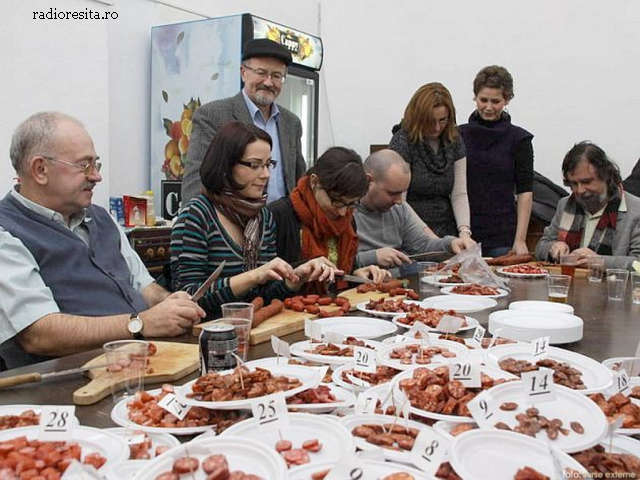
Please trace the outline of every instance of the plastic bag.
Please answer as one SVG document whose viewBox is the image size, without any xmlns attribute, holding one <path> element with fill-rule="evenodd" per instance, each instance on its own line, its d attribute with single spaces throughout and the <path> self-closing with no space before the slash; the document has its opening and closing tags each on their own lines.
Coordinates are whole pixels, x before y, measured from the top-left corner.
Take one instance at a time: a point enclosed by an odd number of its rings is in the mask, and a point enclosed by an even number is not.
<svg viewBox="0 0 640 480">
<path fill-rule="evenodd" d="M 508 284 L 508 280 L 498 277 L 482 257 L 481 248 L 481 244 L 477 244 L 462 251 L 458 254 L 448 260 L 445 267 L 436 272 L 436 275 L 446 273 L 455 264 L 461 264 L 457 274 L 467 283 L 471 283 L 488 286 L 501 288 L 510 291 Z"/>
</svg>

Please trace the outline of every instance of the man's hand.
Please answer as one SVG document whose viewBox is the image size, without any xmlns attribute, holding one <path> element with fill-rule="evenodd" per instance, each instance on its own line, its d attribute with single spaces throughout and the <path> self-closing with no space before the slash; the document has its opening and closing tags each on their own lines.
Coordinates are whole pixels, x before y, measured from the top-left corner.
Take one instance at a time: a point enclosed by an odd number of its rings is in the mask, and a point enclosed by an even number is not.
<svg viewBox="0 0 640 480">
<path fill-rule="evenodd" d="M 565 242 L 559 241 L 554 243 L 551 247 L 549 251 L 549 255 L 553 260 L 558 261 L 560 255 L 566 255 L 570 253 L 570 248 Z"/>
<path fill-rule="evenodd" d="M 145 324 L 142 333 L 145 337 L 171 337 L 181 335 L 206 316 L 205 311 L 196 303 L 191 300 L 191 296 L 182 290 L 171 294 L 164 300 L 153 307 L 139 314 Z"/>
<path fill-rule="evenodd" d="M 363 278 L 372 280 L 375 283 L 380 283 L 391 277 L 391 272 L 382 269 L 375 265 L 372 265 L 358 269 L 353 272 L 353 275 Z"/>
<path fill-rule="evenodd" d="M 376 261 L 379 266 L 388 268 L 402 265 L 403 264 L 410 264 L 411 260 L 408 256 L 401 252 L 393 248 L 389 247 L 384 247 L 376 250 Z"/>
<path fill-rule="evenodd" d="M 578 260 L 577 265 L 584 265 L 588 263 L 588 258 L 590 257 L 597 256 L 597 253 L 586 247 L 585 247 L 574 250 L 571 254 L 578 256 Z"/>
</svg>

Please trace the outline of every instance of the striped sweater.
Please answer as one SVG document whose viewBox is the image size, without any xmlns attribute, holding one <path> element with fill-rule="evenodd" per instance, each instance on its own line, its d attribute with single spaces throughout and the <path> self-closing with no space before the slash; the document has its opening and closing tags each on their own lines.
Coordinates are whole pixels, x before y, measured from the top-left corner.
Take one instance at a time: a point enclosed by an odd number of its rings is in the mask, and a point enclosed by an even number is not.
<svg viewBox="0 0 640 480">
<path fill-rule="evenodd" d="M 180 212 L 171 233 L 171 260 L 172 286 L 174 290 L 184 290 L 193 295 L 198 288 L 225 259 L 226 264 L 221 275 L 216 281 L 212 289 L 198 302 L 206 310 L 208 319 L 220 317 L 222 304 L 230 302 L 249 301 L 258 296 L 264 297 L 265 305 L 275 298 L 284 298 L 293 294 L 283 281 L 271 281 L 253 288 L 242 297 L 236 297 L 230 287 L 230 278 L 245 271 L 242 245 L 238 245 L 225 230 L 210 199 L 201 194 L 190 201 Z M 262 239 L 258 263 L 262 265 L 276 258 L 275 225 L 270 211 L 264 207 L 263 212 Z"/>
</svg>

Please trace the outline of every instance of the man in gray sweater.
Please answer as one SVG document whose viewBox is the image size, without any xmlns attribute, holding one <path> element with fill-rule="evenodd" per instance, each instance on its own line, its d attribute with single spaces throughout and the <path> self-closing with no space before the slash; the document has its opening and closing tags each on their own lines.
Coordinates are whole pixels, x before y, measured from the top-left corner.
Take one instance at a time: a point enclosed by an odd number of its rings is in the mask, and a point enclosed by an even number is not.
<svg viewBox="0 0 640 480">
<path fill-rule="evenodd" d="M 633 269 L 633 263 L 640 260 L 640 199 L 624 191 L 618 166 L 610 160 L 602 149 L 593 143 L 585 141 L 575 145 L 566 155 L 563 161 L 562 168 L 565 185 L 571 188 L 573 194 L 560 200 L 554 217 L 550 225 L 546 227 L 536 249 L 536 257 L 540 260 L 558 260 L 560 255 L 572 253 L 579 257 L 578 264 L 586 264 L 589 257 L 597 255 L 605 256 L 605 268 Z"/>
<path fill-rule="evenodd" d="M 354 215 L 356 221 L 359 244 L 357 259 L 360 264 L 365 265 L 375 264 L 388 268 L 411 263 L 410 255 L 435 251 L 444 251 L 448 253 L 459 253 L 464 247 L 463 240 L 453 236 L 438 238 L 403 199 L 410 183 L 411 175 L 409 165 L 396 151 L 385 149 L 373 153 L 363 163 L 369 179 L 369 189 Z"/>
</svg>

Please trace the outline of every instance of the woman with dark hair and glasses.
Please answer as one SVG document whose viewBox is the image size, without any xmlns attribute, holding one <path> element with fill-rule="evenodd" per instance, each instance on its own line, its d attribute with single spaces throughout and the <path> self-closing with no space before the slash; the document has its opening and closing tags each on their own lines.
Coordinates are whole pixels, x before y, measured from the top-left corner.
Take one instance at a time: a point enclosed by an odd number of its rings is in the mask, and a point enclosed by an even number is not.
<svg viewBox="0 0 640 480">
<path fill-rule="evenodd" d="M 519 255 L 530 253 L 526 241 L 533 201 L 534 155 L 532 143 L 533 134 L 511 123 L 511 118 L 505 108 L 514 96 L 513 77 L 504 67 L 494 65 L 483 68 L 476 76 L 473 83 L 474 98 L 476 109 L 469 118 L 469 123 L 459 127 L 467 149 L 467 183 L 471 216 L 471 225 L 475 240 L 482 244 L 483 255 L 493 257 L 504 255 L 511 250 Z"/>
<path fill-rule="evenodd" d="M 353 212 L 368 189 L 368 179 L 360 156 L 352 150 L 342 147 L 332 147 L 320 156 L 315 163 L 300 180 L 288 198 L 283 198 L 269 204 L 269 208 L 273 213 L 276 225 L 278 256 L 292 264 L 319 257 L 326 258 L 341 271 L 380 282 L 389 274 L 375 265 L 357 269 L 355 262 L 358 246 L 358 238 L 356 233 Z M 339 282 L 338 289 L 347 285 L 343 282 Z"/>
<path fill-rule="evenodd" d="M 266 132 L 252 125 L 231 122 L 222 126 L 213 139 L 203 160 L 200 172 L 203 188 L 202 193 L 187 203 L 180 212 L 171 234 L 171 267 L 173 288 L 194 293 L 223 261 L 227 261 L 224 270 L 209 292 L 199 302 L 210 318 L 219 314 L 221 304 L 236 301 L 249 301 L 259 295 L 268 303 L 274 298 L 284 298 L 292 295 L 306 281 L 333 280 L 334 268 L 328 268 L 326 259 L 317 259 L 295 268 L 276 256 L 275 233 L 272 215 L 266 207 L 266 188 L 274 162 L 271 157 L 272 140 Z"/>
<path fill-rule="evenodd" d="M 466 187 L 466 153 L 464 143 L 459 134 L 456 124 L 456 112 L 451 95 L 444 85 L 435 82 L 423 85 L 413 95 L 406 108 L 401 123 L 393 128 L 393 136 L 388 147 L 397 152 L 411 165 L 411 179 L 406 198 L 408 202 L 419 216 L 438 237 L 449 235 L 458 236 L 463 240 L 465 247 L 475 244 L 471 237 L 469 205 Z"/>
</svg>

